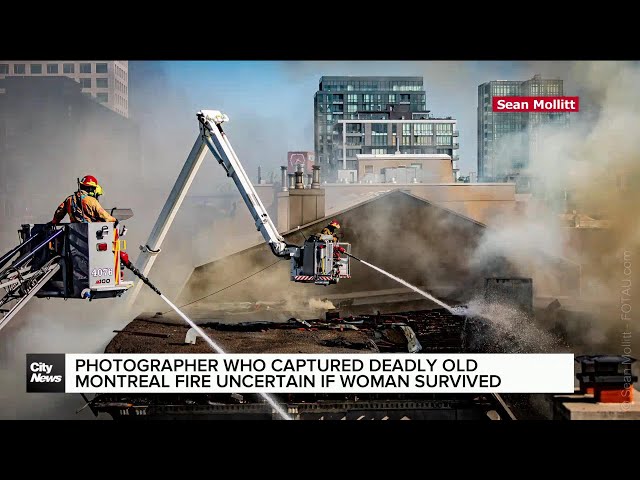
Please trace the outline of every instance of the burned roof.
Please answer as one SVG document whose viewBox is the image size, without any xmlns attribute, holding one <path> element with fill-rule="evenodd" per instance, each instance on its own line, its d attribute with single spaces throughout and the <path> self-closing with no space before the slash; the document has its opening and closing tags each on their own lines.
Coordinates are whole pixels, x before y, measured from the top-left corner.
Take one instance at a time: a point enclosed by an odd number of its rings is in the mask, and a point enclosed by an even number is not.
<svg viewBox="0 0 640 480">
<path fill-rule="evenodd" d="M 228 353 L 366 353 L 389 352 L 461 352 L 466 350 L 465 317 L 454 315 L 444 309 L 437 309 L 391 314 L 358 315 L 341 318 L 338 312 L 328 312 L 326 318 L 304 320 L 292 318 L 285 322 L 256 321 L 235 323 L 209 322 L 200 323 L 199 327 Z M 212 353 L 210 346 L 199 338 L 193 336 L 188 326 L 164 321 L 155 317 L 143 315 L 132 321 L 112 339 L 105 349 L 105 353 Z"/>
</svg>

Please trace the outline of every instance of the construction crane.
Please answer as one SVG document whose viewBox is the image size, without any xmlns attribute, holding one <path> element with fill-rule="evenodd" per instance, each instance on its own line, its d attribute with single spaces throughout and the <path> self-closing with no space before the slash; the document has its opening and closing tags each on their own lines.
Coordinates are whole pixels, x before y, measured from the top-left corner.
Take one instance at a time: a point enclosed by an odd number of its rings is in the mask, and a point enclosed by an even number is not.
<svg viewBox="0 0 640 480">
<path fill-rule="evenodd" d="M 117 223 L 133 216 L 130 209 L 112 209 L 111 214 L 117 222 L 73 223 L 53 225 L 49 224 L 24 224 L 19 231 L 20 243 L 0 258 L 0 287 L 4 292 L 0 298 L 0 330 L 33 298 L 95 299 L 118 297 L 133 286 L 133 282 L 124 280 L 124 274 L 121 268 L 120 254 L 126 249 L 126 241 L 120 238 L 127 232 L 124 224 L 119 231 Z"/>
<path fill-rule="evenodd" d="M 292 245 L 286 242 L 275 226 L 223 130 L 222 124 L 229 121 L 228 115 L 216 110 L 200 110 L 196 115 L 199 125 L 199 133 L 178 177 L 153 228 L 147 243 L 140 247 L 141 253 L 134 265 L 143 276 L 148 275 L 161 248 L 162 243 L 180 207 L 208 149 L 225 171 L 227 176 L 232 178 L 254 220 L 255 224 L 275 256 L 291 259 L 291 281 L 324 285 L 337 284 L 341 278 L 350 278 L 350 243 L 334 243 L 332 237 L 312 237 L 306 240 L 303 246 Z M 128 301 L 133 303 L 142 284 L 137 282 L 128 295 Z M 339 259 L 333 253 L 337 245 L 344 248 L 347 254 Z"/>
</svg>

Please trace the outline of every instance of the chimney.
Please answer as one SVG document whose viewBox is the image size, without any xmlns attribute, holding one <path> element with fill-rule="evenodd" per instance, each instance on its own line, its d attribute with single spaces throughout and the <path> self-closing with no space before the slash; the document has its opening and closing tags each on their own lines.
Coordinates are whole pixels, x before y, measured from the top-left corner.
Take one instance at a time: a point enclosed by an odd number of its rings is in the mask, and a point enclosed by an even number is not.
<svg viewBox="0 0 640 480">
<path fill-rule="evenodd" d="M 287 166 L 281 166 L 281 191 L 288 191 L 287 182 Z"/>
<path fill-rule="evenodd" d="M 318 165 L 313 165 L 312 170 L 312 177 L 311 188 L 314 189 L 319 189 L 320 187 L 320 166 Z"/>
<path fill-rule="evenodd" d="M 302 165 L 297 165 L 295 173 L 289 173 L 289 187 L 288 191 L 277 192 L 277 209 L 278 213 L 277 220 L 277 227 L 279 231 L 286 231 L 294 229 L 299 226 L 308 224 L 325 217 L 325 190 L 320 186 L 320 166 L 313 166 L 313 172 L 310 179 L 311 186 L 304 184 L 304 171 Z"/>
<path fill-rule="evenodd" d="M 298 164 L 296 169 L 295 176 L 295 189 L 304 189 L 304 183 L 303 179 L 304 175 L 303 168 L 301 164 Z"/>
</svg>

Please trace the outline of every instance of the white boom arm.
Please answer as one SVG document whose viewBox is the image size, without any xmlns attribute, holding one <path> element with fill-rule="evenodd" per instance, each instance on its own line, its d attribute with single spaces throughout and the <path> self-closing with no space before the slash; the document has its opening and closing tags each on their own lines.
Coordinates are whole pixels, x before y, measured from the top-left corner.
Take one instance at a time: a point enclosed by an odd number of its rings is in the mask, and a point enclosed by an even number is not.
<svg viewBox="0 0 640 480">
<path fill-rule="evenodd" d="M 289 257 L 293 254 L 296 247 L 288 247 L 283 238 L 279 233 L 261 201 L 242 165 L 239 160 L 222 128 L 222 123 L 229 120 L 226 115 L 214 110 L 201 110 L 197 115 L 201 125 L 201 134 L 206 144 L 216 159 L 226 171 L 227 176 L 232 178 L 251 213 L 257 228 L 270 246 L 274 254 L 278 256 Z"/>
<path fill-rule="evenodd" d="M 207 145 L 215 158 L 224 168 L 228 176 L 232 177 L 253 217 L 257 228 L 268 243 L 275 255 L 285 257 L 295 256 L 299 254 L 299 247 L 287 245 L 273 223 L 222 129 L 220 124 L 229 120 L 227 116 L 216 110 L 202 110 L 196 114 L 200 125 L 200 131 L 189 155 L 172 189 L 145 245 L 140 247 L 141 252 L 134 266 L 145 276 L 148 276 L 165 237 L 199 169 L 206 152 L 205 147 Z M 133 305 L 143 283 L 138 281 L 128 292 L 128 304 Z"/>
</svg>

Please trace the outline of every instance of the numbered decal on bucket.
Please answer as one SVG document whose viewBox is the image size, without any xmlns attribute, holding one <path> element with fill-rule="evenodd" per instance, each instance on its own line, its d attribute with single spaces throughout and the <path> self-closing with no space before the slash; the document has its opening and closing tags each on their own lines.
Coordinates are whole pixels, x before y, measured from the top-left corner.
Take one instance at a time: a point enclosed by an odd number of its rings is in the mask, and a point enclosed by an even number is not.
<svg viewBox="0 0 640 480">
<path fill-rule="evenodd" d="M 91 273 L 92 277 L 96 277 L 113 276 L 113 268 L 99 268 L 97 269 L 93 269 Z"/>
</svg>

